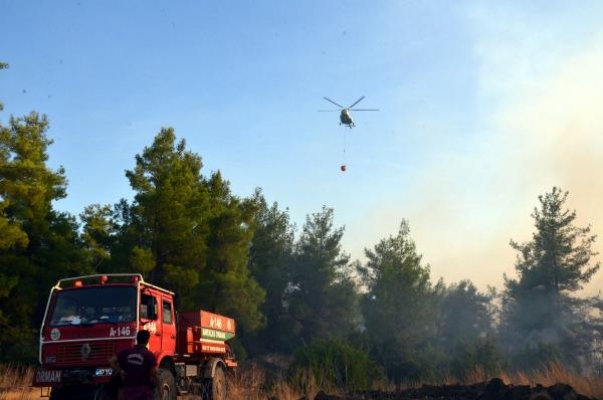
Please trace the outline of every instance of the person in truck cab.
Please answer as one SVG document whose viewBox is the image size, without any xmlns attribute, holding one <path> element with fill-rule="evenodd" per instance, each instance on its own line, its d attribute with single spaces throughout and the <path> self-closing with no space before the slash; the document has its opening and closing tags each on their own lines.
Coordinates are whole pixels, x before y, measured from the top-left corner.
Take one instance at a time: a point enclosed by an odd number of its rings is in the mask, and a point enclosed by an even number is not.
<svg viewBox="0 0 603 400">
<path fill-rule="evenodd" d="M 57 308 L 55 320 L 52 322 L 59 325 L 71 324 L 76 325 L 81 323 L 82 321 L 77 305 L 73 302 L 68 302 L 64 304 L 60 304 Z"/>
<path fill-rule="evenodd" d="M 160 382 L 157 366 L 157 360 L 154 354 L 147 348 L 150 337 L 150 332 L 146 330 L 140 330 L 136 336 L 136 344 L 132 347 L 121 351 L 116 355 L 112 356 L 109 361 L 111 365 L 117 372 L 121 374 L 123 381 L 123 390 L 122 392 L 124 400 L 153 400 L 153 387 L 159 388 Z"/>
</svg>

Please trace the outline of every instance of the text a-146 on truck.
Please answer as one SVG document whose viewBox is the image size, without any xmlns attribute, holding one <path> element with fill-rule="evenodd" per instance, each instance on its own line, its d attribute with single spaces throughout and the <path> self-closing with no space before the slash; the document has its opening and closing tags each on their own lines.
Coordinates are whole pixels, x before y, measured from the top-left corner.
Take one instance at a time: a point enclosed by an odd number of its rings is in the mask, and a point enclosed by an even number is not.
<svg viewBox="0 0 603 400">
<path fill-rule="evenodd" d="M 109 365 L 109 358 L 123 349 L 134 346 L 137 331 L 145 329 L 151 332 L 149 348 L 157 357 L 161 382 L 157 392 L 161 400 L 174 400 L 181 394 L 197 394 L 208 400 L 225 400 L 227 385 L 226 375 L 237 367 L 236 357 L 229 342 L 235 335 L 235 322 L 232 318 L 201 310 L 176 312 L 174 305 L 174 293 L 144 281 L 142 274 L 107 274 L 83 276 L 61 279 L 51 290 L 40 332 L 39 360 L 41 365 L 34 377 L 33 385 L 41 388 L 41 396 L 56 400 L 87 399 L 110 399 L 111 378 L 113 371 Z"/>
</svg>

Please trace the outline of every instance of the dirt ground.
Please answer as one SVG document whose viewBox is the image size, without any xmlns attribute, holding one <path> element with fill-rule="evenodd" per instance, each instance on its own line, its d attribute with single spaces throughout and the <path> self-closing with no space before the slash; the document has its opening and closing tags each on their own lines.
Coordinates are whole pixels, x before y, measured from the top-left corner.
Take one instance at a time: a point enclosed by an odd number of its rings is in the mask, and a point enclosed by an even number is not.
<svg viewBox="0 0 603 400">
<path fill-rule="evenodd" d="M 420 388 L 404 390 L 396 392 L 374 391 L 360 391 L 341 396 L 332 395 L 321 391 L 313 398 L 303 397 L 299 400 L 598 400 L 577 393 L 571 386 L 561 383 L 546 387 L 541 385 L 532 386 L 518 385 L 505 385 L 502 380 L 496 378 L 489 381 L 470 385 L 449 385 L 435 386 L 425 385 Z M 0 392 L 0 400 L 29 400 L 40 399 L 40 388 L 20 388 L 7 391 Z M 199 395 L 178 396 L 178 400 L 199 400 Z M 281 400 L 276 397 L 270 397 L 265 400 Z"/>
<path fill-rule="evenodd" d="M 535 386 L 513 385 L 505 385 L 502 380 L 496 378 L 486 382 L 470 385 L 460 385 L 426 386 L 416 389 L 411 389 L 398 392 L 366 391 L 348 394 L 344 397 L 330 395 L 320 391 L 313 400 L 445 400 L 546 400 L 593 400 L 576 392 L 571 386 L 561 383 L 546 387 L 539 385 Z"/>
</svg>

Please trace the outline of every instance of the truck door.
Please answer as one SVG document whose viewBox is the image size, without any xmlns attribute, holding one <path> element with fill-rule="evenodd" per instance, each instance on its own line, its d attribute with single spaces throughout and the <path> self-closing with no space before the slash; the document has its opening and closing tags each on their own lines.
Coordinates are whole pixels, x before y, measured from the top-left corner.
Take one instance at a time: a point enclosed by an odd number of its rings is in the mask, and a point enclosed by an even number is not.
<svg viewBox="0 0 603 400">
<path fill-rule="evenodd" d="M 176 352 L 176 327 L 175 322 L 173 302 L 170 297 L 164 297 L 162 300 L 162 323 L 163 327 L 162 344 L 163 353 L 172 355 Z"/>
<path fill-rule="evenodd" d="M 140 323 L 141 329 L 149 330 L 150 334 L 149 348 L 157 357 L 162 351 L 162 325 L 159 319 L 160 317 L 159 303 L 157 295 L 151 291 L 146 291 L 141 294 L 140 317 Z"/>
</svg>

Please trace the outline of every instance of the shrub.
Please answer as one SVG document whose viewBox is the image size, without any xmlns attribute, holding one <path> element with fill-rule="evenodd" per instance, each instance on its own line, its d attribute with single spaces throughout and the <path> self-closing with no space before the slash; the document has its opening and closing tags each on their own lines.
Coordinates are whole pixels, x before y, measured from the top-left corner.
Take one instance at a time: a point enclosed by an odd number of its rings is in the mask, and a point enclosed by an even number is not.
<svg viewBox="0 0 603 400">
<path fill-rule="evenodd" d="M 467 381 L 471 374 L 478 370 L 489 376 L 495 376 L 506 367 L 504 358 L 497 348 L 494 340 L 489 337 L 477 340 L 475 343 L 470 344 L 459 342 L 456 349 L 455 355 L 452 360 L 450 367 L 450 373 L 463 381 Z"/>
<path fill-rule="evenodd" d="M 375 381 L 383 379 L 383 370 L 372 361 L 368 353 L 340 340 L 317 340 L 308 345 L 300 347 L 294 352 L 295 359 L 290 368 L 289 373 L 291 383 L 303 390 L 315 384 L 324 389 L 337 389 L 347 391 L 369 389 Z"/>
</svg>

